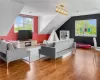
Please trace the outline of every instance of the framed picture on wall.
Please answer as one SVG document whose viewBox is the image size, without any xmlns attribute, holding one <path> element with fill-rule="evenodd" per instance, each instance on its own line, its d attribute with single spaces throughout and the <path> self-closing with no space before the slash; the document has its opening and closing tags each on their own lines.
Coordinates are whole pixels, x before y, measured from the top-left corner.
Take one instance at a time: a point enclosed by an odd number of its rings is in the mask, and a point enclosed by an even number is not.
<svg viewBox="0 0 100 80">
<path fill-rule="evenodd" d="M 60 33 L 60 40 L 64 40 L 69 39 L 69 31 L 67 30 L 61 30 Z"/>
</svg>

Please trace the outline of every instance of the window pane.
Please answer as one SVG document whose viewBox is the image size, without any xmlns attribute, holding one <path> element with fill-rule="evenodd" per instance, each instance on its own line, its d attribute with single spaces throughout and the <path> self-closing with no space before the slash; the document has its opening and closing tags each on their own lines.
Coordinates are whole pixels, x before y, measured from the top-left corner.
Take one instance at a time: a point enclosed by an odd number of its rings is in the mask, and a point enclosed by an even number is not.
<svg viewBox="0 0 100 80">
<path fill-rule="evenodd" d="M 33 32 L 33 19 L 31 18 L 24 17 L 18 16 L 16 19 L 14 26 L 14 32 L 18 32 L 20 30 L 32 30 Z"/>
<path fill-rule="evenodd" d="M 14 28 L 14 32 L 18 32 L 19 29 L 20 31 L 23 27 L 23 17 L 19 16 L 18 16 L 15 21 Z"/>
<path fill-rule="evenodd" d="M 85 22 L 84 20 L 78 20 L 80 21 L 75 21 L 75 29 L 76 33 L 74 34 L 77 36 L 83 36 L 84 34 L 84 28 L 85 24 L 84 26 Z"/>
<path fill-rule="evenodd" d="M 33 28 L 33 19 L 32 18 L 28 18 L 24 17 L 24 29 L 27 30 L 32 30 Z"/>
<path fill-rule="evenodd" d="M 87 32 L 86 30 L 85 35 L 90 36 L 95 36 L 96 34 L 96 19 L 90 19 L 92 20 L 87 20 L 86 22 L 86 26 Z"/>
<path fill-rule="evenodd" d="M 15 24 L 19 25 L 17 24 L 23 24 L 23 17 L 19 16 L 18 16 L 15 21 Z"/>
<path fill-rule="evenodd" d="M 33 23 L 31 18 L 24 18 L 24 24 L 29 25 L 27 24 L 32 24 Z"/>
</svg>

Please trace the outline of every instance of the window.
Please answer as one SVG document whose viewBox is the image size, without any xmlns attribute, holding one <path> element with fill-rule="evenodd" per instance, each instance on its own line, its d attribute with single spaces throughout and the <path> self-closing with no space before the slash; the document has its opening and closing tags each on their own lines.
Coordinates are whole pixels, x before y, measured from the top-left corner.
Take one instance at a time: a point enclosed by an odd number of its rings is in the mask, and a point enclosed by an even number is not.
<svg viewBox="0 0 100 80">
<path fill-rule="evenodd" d="M 32 30 L 33 32 L 33 19 L 31 18 L 26 17 L 18 16 L 15 21 L 14 28 L 14 32 L 18 32 L 20 30 Z"/>
<path fill-rule="evenodd" d="M 75 21 L 75 36 L 82 36 L 95 37 L 97 36 L 97 31 L 96 27 L 98 26 L 96 26 L 97 22 L 96 19 L 90 19 L 88 20 L 79 20 Z"/>
</svg>

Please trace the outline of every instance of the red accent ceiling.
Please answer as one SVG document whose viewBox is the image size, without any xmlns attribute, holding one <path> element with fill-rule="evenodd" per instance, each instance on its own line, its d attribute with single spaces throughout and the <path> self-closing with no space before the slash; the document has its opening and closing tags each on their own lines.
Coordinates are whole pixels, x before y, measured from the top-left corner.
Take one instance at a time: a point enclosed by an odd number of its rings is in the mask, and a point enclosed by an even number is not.
<svg viewBox="0 0 100 80">
<path fill-rule="evenodd" d="M 39 43 L 43 42 L 43 40 L 47 40 L 49 36 L 49 34 L 38 34 L 38 17 L 36 16 L 34 16 L 33 20 L 34 18 L 33 22 L 34 20 L 34 30 L 32 39 L 35 40 L 37 40 L 38 44 Z M 14 25 L 13 25 L 9 32 L 7 36 L 0 36 L 0 39 L 4 39 L 8 41 L 9 40 L 17 40 L 18 38 L 18 33 L 14 33 Z"/>
</svg>

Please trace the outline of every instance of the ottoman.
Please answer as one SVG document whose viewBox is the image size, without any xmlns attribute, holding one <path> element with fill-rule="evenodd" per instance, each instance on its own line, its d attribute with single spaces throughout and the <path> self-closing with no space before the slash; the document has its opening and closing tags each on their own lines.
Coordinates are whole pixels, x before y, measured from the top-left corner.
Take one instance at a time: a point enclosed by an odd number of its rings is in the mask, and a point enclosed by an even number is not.
<svg viewBox="0 0 100 80">
<path fill-rule="evenodd" d="M 82 48 L 87 49 L 91 48 L 91 45 L 90 44 L 78 43 L 76 45 L 77 48 Z"/>
</svg>

